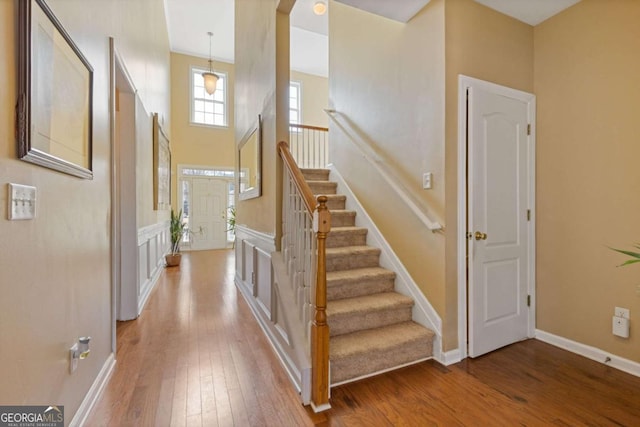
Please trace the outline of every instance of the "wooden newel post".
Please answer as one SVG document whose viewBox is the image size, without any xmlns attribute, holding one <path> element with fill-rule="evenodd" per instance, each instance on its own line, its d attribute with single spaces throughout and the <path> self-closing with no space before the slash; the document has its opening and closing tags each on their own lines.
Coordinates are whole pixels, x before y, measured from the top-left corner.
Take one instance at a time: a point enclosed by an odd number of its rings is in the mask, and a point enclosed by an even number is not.
<svg viewBox="0 0 640 427">
<path fill-rule="evenodd" d="M 326 205 L 328 198 L 324 196 L 317 196 L 318 205 L 314 215 L 314 228 L 317 233 L 317 269 L 314 319 L 311 332 L 312 383 L 311 400 L 315 411 L 320 411 L 329 408 L 329 387 L 330 383 L 329 374 L 329 328 L 327 323 L 326 306 L 327 302 L 326 273 L 326 256 L 325 252 L 327 235 L 330 229 L 330 213 Z"/>
</svg>

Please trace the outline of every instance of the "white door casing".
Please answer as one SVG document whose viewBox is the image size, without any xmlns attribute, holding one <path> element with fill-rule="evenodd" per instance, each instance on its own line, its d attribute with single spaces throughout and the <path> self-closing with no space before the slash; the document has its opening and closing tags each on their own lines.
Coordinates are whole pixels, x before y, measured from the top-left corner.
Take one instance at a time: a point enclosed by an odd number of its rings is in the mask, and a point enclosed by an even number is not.
<svg viewBox="0 0 640 427">
<path fill-rule="evenodd" d="M 468 135 L 463 148 L 465 152 L 463 168 L 466 172 L 460 200 L 464 197 L 464 222 L 460 217 L 458 224 L 462 223 L 460 245 L 465 269 L 462 273 L 464 295 L 468 289 L 468 300 L 461 301 L 459 319 L 469 326 L 468 336 L 465 330 L 460 342 L 463 358 L 467 350 L 464 340 L 468 337 L 468 351 L 471 358 L 534 335 L 534 310 L 528 303 L 533 299 L 535 262 L 534 207 L 534 142 L 535 96 L 526 93 L 461 76 L 460 89 L 465 95 L 464 123 L 464 135 Z"/>
<path fill-rule="evenodd" d="M 227 196 L 227 181 L 222 179 L 193 177 L 192 180 L 192 191 L 190 211 L 191 249 L 195 250 L 216 249 L 226 248 L 227 242 L 226 226 Z"/>
</svg>

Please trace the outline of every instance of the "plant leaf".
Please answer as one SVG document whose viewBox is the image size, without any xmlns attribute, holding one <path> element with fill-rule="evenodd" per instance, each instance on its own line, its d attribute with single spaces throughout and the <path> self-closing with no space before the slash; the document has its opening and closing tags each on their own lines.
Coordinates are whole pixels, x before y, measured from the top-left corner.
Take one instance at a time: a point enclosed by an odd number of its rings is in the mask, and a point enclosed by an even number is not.
<svg viewBox="0 0 640 427">
<path fill-rule="evenodd" d="M 609 248 L 617 252 L 627 255 L 631 257 L 636 258 L 640 260 L 640 253 L 629 251 L 613 248 Z"/>
</svg>

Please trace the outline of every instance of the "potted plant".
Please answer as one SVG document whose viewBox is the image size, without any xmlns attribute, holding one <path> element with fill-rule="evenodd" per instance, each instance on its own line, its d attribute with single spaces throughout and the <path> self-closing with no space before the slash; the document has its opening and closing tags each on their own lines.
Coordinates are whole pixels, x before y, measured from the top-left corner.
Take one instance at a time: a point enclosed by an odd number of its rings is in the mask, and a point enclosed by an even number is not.
<svg viewBox="0 0 640 427">
<path fill-rule="evenodd" d="M 176 215 L 173 209 L 171 211 L 170 226 L 171 252 L 165 256 L 166 263 L 166 267 L 179 266 L 181 261 L 180 244 L 184 235 L 188 232 L 187 223 L 183 221 L 182 210 Z"/>
<path fill-rule="evenodd" d="M 231 205 L 230 205 L 228 209 L 228 215 L 226 219 L 227 225 L 228 227 L 226 231 L 228 232 L 230 231 L 233 233 L 234 237 L 233 246 L 231 247 L 235 247 L 235 240 L 236 218 L 236 210 L 235 206 Z"/>
<path fill-rule="evenodd" d="M 631 257 L 632 258 L 626 261 L 622 264 L 619 266 L 623 266 L 635 263 L 640 262 L 640 253 L 631 251 L 618 249 L 614 248 L 609 248 L 615 251 Z M 635 244 L 634 248 L 640 249 L 640 244 Z"/>
</svg>

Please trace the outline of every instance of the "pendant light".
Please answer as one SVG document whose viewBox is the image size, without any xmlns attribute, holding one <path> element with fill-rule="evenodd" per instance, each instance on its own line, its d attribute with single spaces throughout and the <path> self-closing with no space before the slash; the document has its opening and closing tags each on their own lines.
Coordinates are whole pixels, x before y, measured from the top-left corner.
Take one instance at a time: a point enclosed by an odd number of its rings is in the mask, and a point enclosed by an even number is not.
<svg viewBox="0 0 640 427">
<path fill-rule="evenodd" d="M 211 43 L 213 34 L 212 32 L 207 32 L 210 40 L 209 47 L 209 61 L 208 59 L 209 67 L 209 71 L 202 73 L 204 80 L 204 84 L 206 92 L 210 95 L 214 94 L 219 76 L 213 73 L 212 66 Z"/>
</svg>

